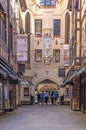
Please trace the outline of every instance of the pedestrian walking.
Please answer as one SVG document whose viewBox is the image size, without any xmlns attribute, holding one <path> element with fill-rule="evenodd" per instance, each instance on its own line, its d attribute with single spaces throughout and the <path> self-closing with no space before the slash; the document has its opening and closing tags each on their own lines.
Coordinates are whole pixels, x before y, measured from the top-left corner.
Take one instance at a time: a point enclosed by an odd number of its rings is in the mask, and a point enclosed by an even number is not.
<svg viewBox="0 0 86 130">
<path fill-rule="evenodd" d="M 37 96 L 38 104 L 40 104 L 40 93 L 38 92 Z"/>
<path fill-rule="evenodd" d="M 40 94 L 40 98 L 41 104 L 44 104 L 44 100 L 45 94 L 43 90 Z"/>
<path fill-rule="evenodd" d="M 49 95 L 48 91 L 46 91 L 45 96 L 45 102 L 47 106 L 48 103 Z"/>
<path fill-rule="evenodd" d="M 38 102 L 37 96 L 38 92 L 39 91 L 35 91 L 34 99 L 34 103 L 37 104 Z"/>
<path fill-rule="evenodd" d="M 53 92 L 54 100 L 54 104 L 56 104 L 56 102 L 58 99 L 58 92 L 56 90 Z"/>
<path fill-rule="evenodd" d="M 54 102 L 53 90 L 50 95 L 51 103 L 53 106 Z"/>
</svg>

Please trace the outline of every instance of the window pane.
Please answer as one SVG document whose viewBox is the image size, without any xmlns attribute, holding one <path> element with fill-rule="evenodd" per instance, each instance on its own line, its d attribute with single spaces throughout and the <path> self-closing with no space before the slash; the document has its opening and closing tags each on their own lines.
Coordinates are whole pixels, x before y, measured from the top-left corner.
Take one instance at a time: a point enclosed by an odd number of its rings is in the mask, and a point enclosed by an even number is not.
<svg viewBox="0 0 86 130">
<path fill-rule="evenodd" d="M 40 0 L 40 4 L 43 5 L 45 5 L 45 0 Z"/>
<path fill-rule="evenodd" d="M 50 5 L 50 0 L 46 0 L 46 5 Z"/>
<path fill-rule="evenodd" d="M 43 6 L 55 6 L 56 4 L 56 0 L 40 0 L 40 4 Z"/>
<path fill-rule="evenodd" d="M 51 5 L 56 5 L 56 0 L 51 0 Z"/>
<path fill-rule="evenodd" d="M 58 48 L 57 50 L 53 50 L 53 54 L 54 62 L 60 62 L 60 50 Z"/>
<path fill-rule="evenodd" d="M 60 36 L 60 19 L 54 19 L 53 22 L 53 27 L 54 31 L 53 34 L 56 35 Z"/>
<path fill-rule="evenodd" d="M 39 50 L 35 50 L 35 61 L 38 62 L 42 62 L 42 50 L 38 49 Z"/>
<path fill-rule="evenodd" d="M 58 77 L 65 77 L 65 68 L 58 68 Z"/>
<path fill-rule="evenodd" d="M 35 22 L 35 34 L 37 35 L 41 35 L 42 33 L 42 20 L 40 19 L 36 19 Z"/>
<path fill-rule="evenodd" d="M 68 43 L 68 41 L 70 38 L 70 16 L 68 12 L 67 12 L 65 16 L 65 35 L 66 43 Z"/>
</svg>

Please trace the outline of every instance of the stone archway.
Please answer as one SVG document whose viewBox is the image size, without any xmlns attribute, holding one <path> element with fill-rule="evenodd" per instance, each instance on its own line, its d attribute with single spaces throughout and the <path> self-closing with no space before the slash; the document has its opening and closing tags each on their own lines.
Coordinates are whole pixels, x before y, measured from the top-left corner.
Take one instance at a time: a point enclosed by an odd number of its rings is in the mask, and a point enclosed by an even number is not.
<svg viewBox="0 0 86 130">
<path fill-rule="evenodd" d="M 50 91 L 48 92 L 58 90 L 59 88 L 57 84 L 52 82 L 51 80 L 52 83 L 46 83 L 45 85 L 46 80 L 43 81 L 36 86 L 36 90 L 40 91 L 38 92 L 46 91 Z"/>
<path fill-rule="evenodd" d="M 51 77 L 52 76 L 45 76 L 41 77 L 37 79 L 33 80 L 34 87 L 41 82 L 47 79 L 52 81 L 60 86 L 62 83 L 62 81 L 60 79 Z"/>
</svg>

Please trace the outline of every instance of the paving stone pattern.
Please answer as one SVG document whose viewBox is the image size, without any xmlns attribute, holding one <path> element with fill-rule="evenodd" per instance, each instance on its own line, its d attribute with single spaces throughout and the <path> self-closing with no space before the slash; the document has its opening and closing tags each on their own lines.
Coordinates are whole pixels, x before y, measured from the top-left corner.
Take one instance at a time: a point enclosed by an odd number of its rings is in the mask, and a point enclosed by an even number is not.
<svg viewBox="0 0 86 130">
<path fill-rule="evenodd" d="M 81 112 L 76 111 L 72 111 L 69 106 L 61 105 L 43 105 L 36 105 L 30 106 L 32 105 L 26 105 L 28 106 L 23 106 L 18 108 L 17 110 L 13 112 L 9 112 L 4 115 L 3 114 L 0 118 L 0 130 L 86 130 L 86 115 Z"/>
</svg>

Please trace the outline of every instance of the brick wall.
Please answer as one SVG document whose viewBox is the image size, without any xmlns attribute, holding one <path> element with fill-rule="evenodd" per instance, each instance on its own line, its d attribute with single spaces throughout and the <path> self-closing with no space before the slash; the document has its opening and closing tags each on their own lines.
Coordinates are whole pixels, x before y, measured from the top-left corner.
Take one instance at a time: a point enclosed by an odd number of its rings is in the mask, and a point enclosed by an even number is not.
<svg viewBox="0 0 86 130">
<path fill-rule="evenodd" d="M 75 110 L 80 110 L 80 81 L 79 77 L 75 77 L 73 80 L 74 84 L 73 89 L 73 94 L 72 105 L 72 109 Z"/>
</svg>

